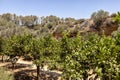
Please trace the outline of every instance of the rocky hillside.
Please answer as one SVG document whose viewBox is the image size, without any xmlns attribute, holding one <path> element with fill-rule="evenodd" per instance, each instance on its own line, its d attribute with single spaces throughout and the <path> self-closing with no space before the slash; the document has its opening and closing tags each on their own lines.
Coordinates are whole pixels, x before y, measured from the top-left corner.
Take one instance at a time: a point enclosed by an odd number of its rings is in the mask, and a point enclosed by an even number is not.
<svg viewBox="0 0 120 80">
<path fill-rule="evenodd" d="M 80 24 L 74 25 L 74 27 L 70 27 L 69 30 L 71 32 L 71 36 L 75 36 L 78 31 L 83 35 L 88 32 L 94 32 L 100 35 L 103 34 L 104 31 L 104 34 L 108 36 L 112 34 L 112 32 L 117 30 L 118 28 L 118 24 L 114 21 L 112 17 L 109 17 L 105 19 L 101 24 L 102 25 L 96 26 L 96 25 L 92 19 L 87 19 L 83 22 Z M 62 33 L 59 33 L 53 32 L 53 35 L 57 38 L 58 38 L 62 36 Z"/>
<path fill-rule="evenodd" d="M 36 16 L 32 15 L 33 16 L 17 16 L 16 14 L 12 14 L 8 13 L 0 15 L 0 37 L 9 37 L 13 35 L 17 35 L 26 34 L 31 34 L 36 37 L 42 36 L 46 36 L 48 34 L 53 34 L 53 36 L 57 38 L 62 37 L 62 32 L 65 31 L 70 31 L 71 34 L 70 35 L 71 37 L 76 35 L 79 32 L 84 35 L 87 32 L 94 32 L 100 34 L 98 35 L 103 34 L 103 30 L 105 35 L 111 35 L 112 32 L 118 29 L 118 25 L 113 19 L 116 15 L 117 14 L 110 15 L 105 11 L 101 10 L 92 14 L 90 19 L 81 19 L 67 18 L 60 18 L 56 16 L 51 15 L 49 16 L 44 17 L 44 16 L 40 18 Z"/>
<path fill-rule="evenodd" d="M 88 32 L 95 32 L 99 34 L 102 34 L 104 30 L 104 34 L 107 35 L 111 35 L 112 32 L 117 30 L 118 28 L 118 24 L 114 21 L 112 17 L 107 17 L 109 18 L 106 18 L 104 22 L 102 22 L 100 26 L 96 26 L 96 25 L 93 21 L 92 19 L 89 19 L 85 21 L 81 24 L 80 23 L 80 28 L 79 29 L 81 33 Z"/>
</svg>

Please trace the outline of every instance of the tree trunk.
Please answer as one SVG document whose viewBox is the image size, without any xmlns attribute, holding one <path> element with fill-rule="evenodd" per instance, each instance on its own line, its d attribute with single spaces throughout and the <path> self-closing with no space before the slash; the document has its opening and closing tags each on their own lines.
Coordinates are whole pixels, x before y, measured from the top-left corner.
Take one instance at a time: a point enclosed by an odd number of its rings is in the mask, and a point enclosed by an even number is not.
<svg viewBox="0 0 120 80">
<path fill-rule="evenodd" d="M 12 64 L 12 70 L 16 69 L 15 68 L 15 64 L 13 62 Z"/>
<path fill-rule="evenodd" d="M 3 64 L 4 61 L 4 55 L 2 55 L 2 59 L 1 60 Z"/>
<path fill-rule="evenodd" d="M 41 66 L 37 65 L 37 80 L 40 80 L 40 67 Z"/>
</svg>

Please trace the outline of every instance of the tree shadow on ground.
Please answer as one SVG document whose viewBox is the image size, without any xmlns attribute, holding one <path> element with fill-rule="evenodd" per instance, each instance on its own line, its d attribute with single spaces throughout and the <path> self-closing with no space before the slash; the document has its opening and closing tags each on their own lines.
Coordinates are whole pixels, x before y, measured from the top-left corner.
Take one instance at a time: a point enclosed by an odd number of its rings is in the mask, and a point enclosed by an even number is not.
<svg viewBox="0 0 120 80">
<path fill-rule="evenodd" d="M 37 73 L 36 69 L 32 69 L 30 64 L 26 64 L 16 63 L 15 67 L 13 71 L 15 80 L 36 80 L 37 76 L 37 74 L 36 71 Z M 48 71 L 44 71 L 40 70 L 40 74 L 41 80 L 58 80 L 59 77 L 61 77 L 61 74 L 56 72 Z M 12 64 L 9 62 L 6 63 L 8 64 L 3 63 L 6 65 L 0 67 L 4 67 L 8 69 L 8 72 L 10 69 L 10 72 L 12 68 Z"/>
<path fill-rule="evenodd" d="M 33 70 L 24 70 L 17 72 L 14 74 L 15 80 L 36 80 L 37 77 L 36 74 L 37 76 L 36 71 L 35 69 Z M 40 74 L 41 80 L 58 80 L 59 77 L 61 77 L 61 74 L 54 72 L 46 71 L 42 71 L 41 69 Z"/>
<path fill-rule="evenodd" d="M 41 79 L 44 80 L 58 80 L 59 77 L 61 77 L 61 74 L 56 72 L 46 71 L 42 71 L 41 69 L 40 73 L 41 71 Z"/>
<path fill-rule="evenodd" d="M 22 71 L 19 71 L 14 73 L 14 78 L 15 78 L 15 80 L 36 80 L 36 77 L 33 75 L 36 72 L 35 70 L 22 70 Z M 33 74 L 32 74 L 33 73 Z"/>
</svg>

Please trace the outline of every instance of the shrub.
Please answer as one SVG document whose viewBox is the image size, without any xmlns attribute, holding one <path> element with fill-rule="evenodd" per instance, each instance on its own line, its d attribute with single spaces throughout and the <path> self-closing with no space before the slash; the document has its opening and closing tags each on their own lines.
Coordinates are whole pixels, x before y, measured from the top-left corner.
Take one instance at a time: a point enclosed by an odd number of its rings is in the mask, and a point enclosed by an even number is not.
<svg viewBox="0 0 120 80">
<path fill-rule="evenodd" d="M 92 18 L 94 22 L 97 26 L 100 26 L 102 22 L 103 22 L 105 18 L 109 16 L 109 13 L 108 12 L 103 10 L 99 10 L 98 12 L 94 12 L 91 16 L 91 20 Z"/>
<path fill-rule="evenodd" d="M 120 12 L 118 12 L 116 16 L 115 15 L 114 20 L 118 23 L 120 23 Z"/>
</svg>

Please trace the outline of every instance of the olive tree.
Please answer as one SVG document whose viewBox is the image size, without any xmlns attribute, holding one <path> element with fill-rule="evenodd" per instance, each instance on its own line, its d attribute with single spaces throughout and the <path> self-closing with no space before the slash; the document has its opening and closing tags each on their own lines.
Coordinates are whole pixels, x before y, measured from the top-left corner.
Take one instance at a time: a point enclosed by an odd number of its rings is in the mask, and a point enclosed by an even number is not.
<svg viewBox="0 0 120 80">
<path fill-rule="evenodd" d="M 91 16 L 91 18 L 95 24 L 95 25 L 100 26 L 101 24 L 105 19 L 105 18 L 109 16 L 109 13 L 108 12 L 103 10 L 99 10 L 98 12 L 94 12 Z"/>
</svg>

